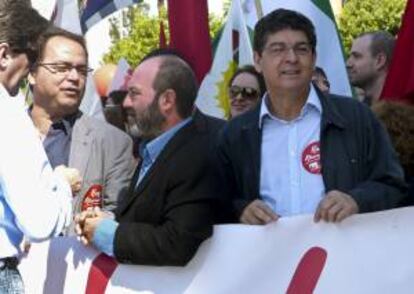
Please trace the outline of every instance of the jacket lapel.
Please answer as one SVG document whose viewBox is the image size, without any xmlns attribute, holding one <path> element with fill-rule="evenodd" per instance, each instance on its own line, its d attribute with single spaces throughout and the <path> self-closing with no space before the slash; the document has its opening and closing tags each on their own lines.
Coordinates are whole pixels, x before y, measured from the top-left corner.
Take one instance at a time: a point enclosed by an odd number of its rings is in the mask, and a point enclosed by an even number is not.
<svg viewBox="0 0 414 294">
<path fill-rule="evenodd" d="M 190 134 L 195 127 L 194 123 L 195 122 L 191 121 L 174 135 L 161 152 L 156 160 L 147 172 L 139 184 L 137 186 L 137 181 L 139 176 L 139 172 L 141 164 L 138 166 L 129 190 L 129 197 L 127 197 L 125 205 L 121 205 L 119 212 L 121 214 L 128 208 L 133 201 L 143 193 L 156 174 L 163 170 L 164 165 L 168 160 L 170 156 L 173 156 L 177 149 L 183 144 L 191 137 Z"/>
<path fill-rule="evenodd" d="M 84 178 L 86 172 L 91 151 L 93 136 L 90 136 L 91 128 L 84 114 L 75 122 L 72 134 L 69 161 L 69 166 L 73 167 L 78 169 L 82 178 Z"/>
<path fill-rule="evenodd" d="M 321 157 L 322 173 L 322 177 L 325 187 L 326 192 L 333 189 L 336 186 L 331 184 L 336 183 L 336 178 L 339 176 L 336 171 L 336 163 L 328 160 L 329 156 L 328 155 L 336 152 L 333 150 L 329 150 L 333 145 L 327 142 L 328 138 L 327 134 L 330 128 L 337 128 L 338 130 L 342 130 L 346 128 L 346 120 L 342 116 L 335 105 L 332 100 L 336 96 L 331 94 L 326 96 L 320 92 L 320 91 L 316 86 L 315 89 L 320 100 L 322 108 L 321 128 L 320 133 L 320 149 Z M 353 140 L 345 140 L 345 144 L 352 144 Z M 352 99 L 343 97 L 339 98 L 336 99 Z"/>
<path fill-rule="evenodd" d="M 130 203 L 130 199 L 136 195 L 135 192 L 136 187 L 139 176 L 139 172 L 141 168 L 142 163 L 141 159 L 134 172 L 134 174 L 129 185 L 128 191 L 126 195 L 126 197 L 124 197 L 120 203 L 119 201 L 116 210 L 116 215 L 120 215 L 129 204 Z"/>
<path fill-rule="evenodd" d="M 242 126 L 242 132 L 243 144 L 245 144 L 247 152 L 246 157 L 252 159 L 251 164 L 253 178 L 251 179 L 252 181 L 254 191 L 251 191 L 259 195 L 260 175 L 261 146 L 261 129 L 259 129 L 260 102 L 253 112 L 249 113 L 252 117 Z"/>
</svg>

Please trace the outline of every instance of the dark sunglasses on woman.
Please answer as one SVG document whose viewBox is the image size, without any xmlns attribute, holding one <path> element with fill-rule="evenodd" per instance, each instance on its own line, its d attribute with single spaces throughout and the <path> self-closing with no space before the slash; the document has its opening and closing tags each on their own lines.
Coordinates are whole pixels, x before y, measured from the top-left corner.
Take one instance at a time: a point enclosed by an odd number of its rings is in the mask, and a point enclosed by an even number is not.
<svg viewBox="0 0 414 294">
<path fill-rule="evenodd" d="M 258 98 L 259 94 L 258 90 L 255 89 L 251 87 L 242 87 L 234 85 L 229 88 L 230 99 L 235 99 L 240 93 L 243 99 L 244 98 L 250 100 L 254 100 Z"/>
</svg>

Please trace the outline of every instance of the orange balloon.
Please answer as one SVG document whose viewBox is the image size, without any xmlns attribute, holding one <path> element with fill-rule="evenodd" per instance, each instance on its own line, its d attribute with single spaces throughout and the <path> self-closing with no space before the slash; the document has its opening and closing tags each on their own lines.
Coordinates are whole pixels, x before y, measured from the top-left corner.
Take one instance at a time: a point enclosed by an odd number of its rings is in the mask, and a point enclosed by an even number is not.
<svg viewBox="0 0 414 294">
<path fill-rule="evenodd" d="M 117 67 L 117 65 L 113 64 L 106 64 L 101 67 L 95 71 L 94 76 L 94 80 L 96 88 L 98 93 L 101 97 L 105 97 L 107 96 L 107 92 L 110 86 L 115 74 Z"/>
</svg>

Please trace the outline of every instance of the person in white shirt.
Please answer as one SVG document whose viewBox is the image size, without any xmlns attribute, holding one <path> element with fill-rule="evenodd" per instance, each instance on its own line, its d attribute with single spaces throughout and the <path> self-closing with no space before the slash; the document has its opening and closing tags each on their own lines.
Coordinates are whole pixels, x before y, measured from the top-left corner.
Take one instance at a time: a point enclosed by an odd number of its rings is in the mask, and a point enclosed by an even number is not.
<svg viewBox="0 0 414 294">
<path fill-rule="evenodd" d="M 42 241 L 59 234 L 71 221 L 71 212 L 72 190 L 65 176 L 66 172 L 65 168 L 53 171 L 48 161 L 37 132 L 25 109 L 14 96 L 18 91 L 20 82 L 26 75 L 30 66 L 37 57 L 36 40 L 49 24 L 45 19 L 23 1 L 19 0 L 1 0 L 0 5 L 0 133 L 2 140 L 0 146 L 0 293 L 24 293 L 22 281 L 17 268 L 20 245 L 24 236 L 30 242 Z"/>
</svg>

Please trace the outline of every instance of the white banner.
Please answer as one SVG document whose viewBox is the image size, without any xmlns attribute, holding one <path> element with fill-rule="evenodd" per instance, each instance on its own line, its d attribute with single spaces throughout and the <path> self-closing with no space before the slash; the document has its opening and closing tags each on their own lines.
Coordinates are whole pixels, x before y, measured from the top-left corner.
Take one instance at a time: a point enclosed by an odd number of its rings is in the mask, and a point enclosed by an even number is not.
<svg viewBox="0 0 414 294">
<path fill-rule="evenodd" d="M 160 267 L 121 265 L 104 258 L 95 251 L 82 245 L 74 239 L 66 238 L 58 238 L 49 243 L 32 246 L 29 256 L 22 261 L 20 268 L 25 284 L 27 293 L 207 293 L 340 293 L 412 293 L 414 288 L 414 207 L 383 212 L 353 216 L 339 224 L 313 223 L 312 216 L 301 216 L 281 219 L 276 223 L 264 226 L 228 225 L 216 226 L 213 237 L 202 244 L 197 254 L 186 267 Z"/>
</svg>

